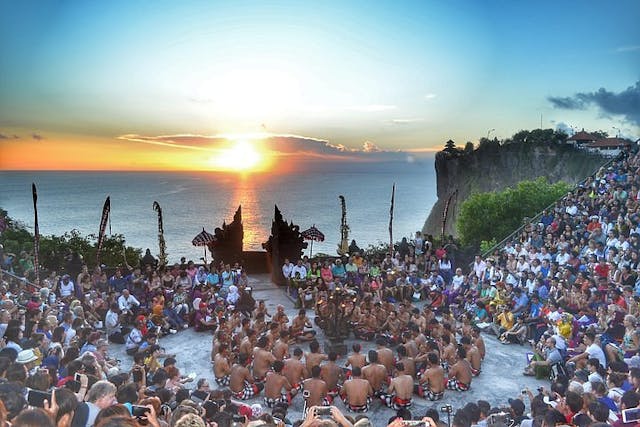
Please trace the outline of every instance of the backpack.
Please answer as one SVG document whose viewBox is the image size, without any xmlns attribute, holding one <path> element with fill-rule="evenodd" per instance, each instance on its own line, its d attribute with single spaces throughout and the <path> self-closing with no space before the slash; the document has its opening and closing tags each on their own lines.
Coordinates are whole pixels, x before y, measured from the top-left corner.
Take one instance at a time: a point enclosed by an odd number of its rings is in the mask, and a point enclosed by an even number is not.
<svg viewBox="0 0 640 427">
<path fill-rule="evenodd" d="M 566 367 L 564 361 L 551 365 L 549 372 L 549 378 L 551 382 L 553 382 L 557 381 L 559 377 L 562 378 L 568 378 L 568 372 Z"/>
</svg>

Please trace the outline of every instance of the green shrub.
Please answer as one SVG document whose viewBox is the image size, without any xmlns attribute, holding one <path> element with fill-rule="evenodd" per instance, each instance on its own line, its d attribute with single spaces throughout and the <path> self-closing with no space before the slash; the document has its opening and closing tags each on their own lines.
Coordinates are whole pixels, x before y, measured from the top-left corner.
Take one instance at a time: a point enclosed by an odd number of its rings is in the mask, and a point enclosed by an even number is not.
<svg viewBox="0 0 640 427">
<path fill-rule="evenodd" d="M 489 242 L 493 240 L 500 241 L 518 228 L 522 223 L 523 218 L 532 216 L 551 204 L 569 191 L 571 186 L 563 182 L 551 184 L 542 176 L 534 181 L 522 181 L 514 188 L 508 188 L 500 192 L 477 193 L 470 196 L 462 205 L 456 224 L 456 228 L 464 245 L 479 245 L 482 241 Z"/>
</svg>

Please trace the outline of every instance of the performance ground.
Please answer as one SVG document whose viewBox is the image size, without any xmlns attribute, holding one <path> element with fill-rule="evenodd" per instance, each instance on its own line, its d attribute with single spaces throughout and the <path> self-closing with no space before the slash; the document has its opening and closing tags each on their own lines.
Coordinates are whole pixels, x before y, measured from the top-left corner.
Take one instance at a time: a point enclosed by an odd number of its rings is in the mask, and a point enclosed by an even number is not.
<svg viewBox="0 0 640 427">
<path fill-rule="evenodd" d="M 468 392 L 446 391 L 443 400 L 434 402 L 415 396 L 411 410 L 414 416 L 423 416 L 427 409 L 434 408 L 438 409 L 447 404 L 452 405 L 454 411 L 469 402 L 474 402 L 480 399 L 487 400 L 493 406 L 508 407 L 508 399 L 521 395 L 522 388 L 528 387 L 535 393 L 536 388 L 542 386 L 548 387 L 549 382 L 521 375 L 526 362 L 526 352 L 531 350 L 527 347 L 516 345 L 502 345 L 493 335 L 483 334 L 486 344 L 487 352 L 480 376 L 473 379 L 471 388 Z M 176 354 L 177 366 L 183 375 L 194 373 L 200 378 L 208 378 L 212 388 L 217 387 L 214 379 L 210 357 L 212 334 L 196 333 L 192 328 L 161 338 L 160 345 L 170 354 Z M 271 314 L 275 313 L 277 305 L 282 304 L 290 320 L 298 313 L 292 302 L 282 289 L 272 284 L 267 275 L 258 275 L 250 278 L 254 299 L 264 299 Z M 381 404 L 379 400 L 374 401 L 368 414 L 376 426 L 386 426 L 387 421 L 396 412 Z M 129 370 L 133 359 L 125 353 L 124 345 L 110 344 L 109 356 L 122 360 L 122 369 Z M 303 403 L 302 396 L 296 396 L 289 410 L 288 418 L 293 421 L 302 417 Z M 245 402 L 248 404 L 260 403 L 266 411 L 261 395 Z M 372 343 L 362 342 L 363 354 L 375 347 Z M 350 414 L 339 399 L 334 404 L 346 414 Z M 322 345 L 325 340 L 322 331 L 318 329 L 318 340 Z M 355 340 L 349 338 L 345 342 L 350 349 Z M 308 351 L 308 343 L 300 345 L 304 352 Z M 195 388 L 195 382 L 186 384 L 188 388 Z M 528 412 L 530 407 L 526 398 L 524 400 Z M 441 417 L 446 423 L 446 414 L 441 413 Z"/>
</svg>

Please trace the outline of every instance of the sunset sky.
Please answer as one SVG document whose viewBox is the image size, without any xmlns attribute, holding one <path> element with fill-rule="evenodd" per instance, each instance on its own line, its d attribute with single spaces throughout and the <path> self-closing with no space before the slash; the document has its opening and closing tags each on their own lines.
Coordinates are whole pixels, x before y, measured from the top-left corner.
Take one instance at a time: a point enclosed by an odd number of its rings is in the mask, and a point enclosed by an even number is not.
<svg viewBox="0 0 640 427">
<path fill-rule="evenodd" d="M 505 138 L 522 129 L 549 128 L 600 130 L 637 139 L 640 135 L 640 4 L 637 0 L 603 1 L 362 1 L 72 1 L 0 1 L 0 169 L 161 169 L 268 170 L 284 161 L 366 161 L 412 159 L 439 148 L 450 138 L 461 144 L 487 136 Z"/>
</svg>

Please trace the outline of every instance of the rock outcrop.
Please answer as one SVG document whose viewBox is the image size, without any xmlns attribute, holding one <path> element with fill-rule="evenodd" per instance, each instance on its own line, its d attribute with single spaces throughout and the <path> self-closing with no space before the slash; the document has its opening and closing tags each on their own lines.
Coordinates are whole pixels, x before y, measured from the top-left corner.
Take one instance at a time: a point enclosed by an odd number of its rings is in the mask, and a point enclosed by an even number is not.
<svg viewBox="0 0 640 427">
<path fill-rule="evenodd" d="M 575 184 L 589 175 L 608 160 L 605 157 L 579 149 L 565 143 L 515 143 L 500 145 L 496 143 L 483 145 L 473 151 L 452 149 L 448 148 L 436 154 L 435 163 L 437 186 L 437 199 L 423 228 L 424 233 L 438 236 L 442 234 L 443 221 L 445 225 L 444 234 L 456 236 L 455 224 L 461 205 L 469 195 L 475 192 L 499 191 L 512 186 L 523 180 L 531 180 L 544 176 L 552 183 L 560 181 Z M 446 222 L 443 220 L 446 211 Z"/>
</svg>

